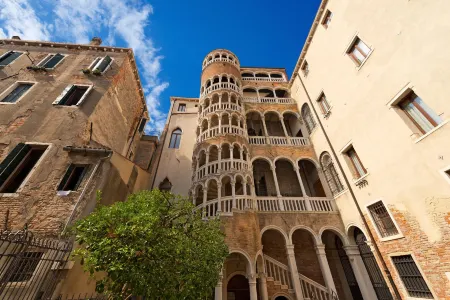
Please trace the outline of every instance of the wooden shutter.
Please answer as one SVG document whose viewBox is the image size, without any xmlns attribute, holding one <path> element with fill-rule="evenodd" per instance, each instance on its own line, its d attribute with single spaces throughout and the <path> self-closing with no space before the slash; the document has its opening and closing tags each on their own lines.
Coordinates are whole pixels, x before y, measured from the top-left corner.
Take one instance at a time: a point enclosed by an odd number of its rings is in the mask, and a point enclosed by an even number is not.
<svg viewBox="0 0 450 300">
<path fill-rule="evenodd" d="M 105 56 L 102 60 L 99 65 L 96 69 L 97 69 L 101 72 L 103 73 L 107 68 L 111 62 L 112 60 L 112 58 L 108 56 Z"/>
<path fill-rule="evenodd" d="M 65 173 L 57 189 L 57 191 L 63 191 L 64 188 L 73 171 L 76 165 L 70 164 Z"/>
<path fill-rule="evenodd" d="M 31 149 L 31 146 L 23 143 L 19 143 L 7 156 L 2 162 L 0 165 L 0 185 L 1 187 L 8 178 L 14 171 L 24 158 Z"/>
<path fill-rule="evenodd" d="M 64 57 L 64 55 L 57 53 L 49 60 L 44 64 L 44 67 L 50 69 L 54 68 Z"/>
<path fill-rule="evenodd" d="M 60 102 L 67 94 L 73 87 L 74 89 L 74 85 L 70 85 L 66 87 L 63 91 L 56 99 L 53 103 L 53 105 L 58 105 Z"/>
<path fill-rule="evenodd" d="M 76 105 L 76 106 L 80 106 L 85 100 L 93 88 L 93 86 L 89 86 L 88 88 L 80 99 Z"/>
</svg>

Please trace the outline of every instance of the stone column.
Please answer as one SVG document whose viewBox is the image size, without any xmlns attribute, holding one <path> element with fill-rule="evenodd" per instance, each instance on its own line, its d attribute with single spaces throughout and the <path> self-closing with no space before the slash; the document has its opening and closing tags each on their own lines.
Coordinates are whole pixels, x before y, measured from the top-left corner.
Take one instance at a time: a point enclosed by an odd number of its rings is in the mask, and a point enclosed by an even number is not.
<svg viewBox="0 0 450 300">
<path fill-rule="evenodd" d="M 275 166 L 271 166 L 271 168 L 273 176 L 276 189 L 279 206 L 281 211 L 285 211 L 284 206 L 282 199 L 282 196 L 280 190 L 276 173 L 276 168 Z"/>
<path fill-rule="evenodd" d="M 296 295 L 296 299 L 298 300 L 302 300 L 304 299 L 300 283 L 299 275 L 295 258 L 294 247 L 294 245 L 286 245 L 288 261 L 289 269 L 291 273 L 291 277 L 293 285 L 294 290 Z"/>
<path fill-rule="evenodd" d="M 329 289 L 332 294 L 333 292 L 337 294 L 336 289 L 334 282 L 328 262 L 326 255 L 325 249 L 325 245 L 321 244 L 316 246 L 316 253 L 318 257 L 321 270 L 327 288 Z"/>
<path fill-rule="evenodd" d="M 293 167 L 296 173 L 300 186 L 302 194 L 305 199 L 305 204 L 307 212 L 308 211 L 312 211 L 311 204 L 306 193 L 301 176 L 299 171 L 299 167 L 297 165 Z"/>
<path fill-rule="evenodd" d="M 223 298 L 222 281 L 223 279 L 222 270 L 220 274 L 219 280 L 215 288 L 215 300 L 222 300 Z"/>
<path fill-rule="evenodd" d="M 222 161 L 221 154 L 222 148 L 220 147 L 218 147 L 218 171 L 220 172 L 222 169 L 222 164 L 221 159 Z"/>
<path fill-rule="evenodd" d="M 222 94 L 219 94 L 219 100 L 218 104 L 219 102 L 218 106 L 219 104 L 219 109 L 221 109 L 222 101 Z"/>
<path fill-rule="evenodd" d="M 231 180 L 232 194 L 232 208 L 235 209 L 236 209 L 236 202 L 235 187 L 236 182 L 235 180 Z"/>
<path fill-rule="evenodd" d="M 209 138 L 211 135 L 212 137 L 211 132 L 211 119 L 208 119 L 208 126 L 207 133 L 205 137 L 205 138 Z"/>
<path fill-rule="evenodd" d="M 242 181 L 243 188 L 244 204 L 244 208 L 247 209 L 248 207 L 247 202 L 248 204 L 247 197 L 247 182 L 245 180 L 247 179 L 244 179 L 243 183 Z"/>
<path fill-rule="evenodd" d="M 256 196 L 255 185 L 253 181 L 251 184 L 251 189 L 253 208 L 255 210 L 257 210 L 257 203 Z"/>
<path fill-rule="evenodd" d="M 218 208 L 217 212 L 220 213 L 222 211 L 221 206 L 221 191 L 222 183 L 220 182 L 219 181 L 217 185 L 218 191 Z"/>
<path fill-rule="evenodd" d="M 280 116 L 280 120 L 283 130 L 283 131 L 285 135 L 285 137 L 289 137 L 289 135 L 288 135 L 286 127 L 284 123 L 284 119 L 283 116 Z"/>
<path fill-rule="evenodd" d="M 249 275 L 248 276 L 249 285 L 250 291 L 250 300 L 258 300 L 257 295 L 257 287 L 256 274 L 251 274 Z"/>
<path fill-rule="evenodd" d="M 266 139 L 266 143 L 269 144 L 270 144 L 270 141 L 268 133 L 267 128 L 265 121 L 265 116 L 262 116 L 261 121 L 262 122 L 264 131 L 264 135 Z"/>
<path fill-rule="evenodd" d="M 351 246 L 345 246 L 344 248 L 348 256 L 356 279 L 362 295 L 365 300 L 373 299 L 377 299 L 375 291 L 371 283 L 371 281 L 364 264 L 359 251 L 358 246 L 353 245 Z"/>
<path fill-rule="evenodd" d="M 222 119 L 222 113 L 219 117 L 218 123 L 219 125 L 219 134 L 223 134 L 222 127 L 222 123 L 221 125 Z"/>
<path fill-rule="evenodd" d="M 231 169 L 234 169 L 234 165 L 233 150 L 234 146 L 232 145 L 230 145 L 230 157 L 231 165 Z"/>
<path fill-rule="evenodd" d="M 203 190 L 203 201 L 202 216 L 205 217 L 206 217 L 206 212 L 207 212 L 206 208 L 207 198 L 207 193 L 208 189 L 205 187 Z"/>
<path fill-rule="evenodd" d="M 197 180 L 200 179 L 199 172 L 199 158 L 197 155 L 196 162 L 196 178 Z"/>
<path fill-rule="evenodd" d="M 267 285 L 266 275 L 264 273 L 260 273 L 259 275 L 260 281 L 260 288 L 259 292 L 261 300 L 269 300 L 268 296 Z"/>
</svg>

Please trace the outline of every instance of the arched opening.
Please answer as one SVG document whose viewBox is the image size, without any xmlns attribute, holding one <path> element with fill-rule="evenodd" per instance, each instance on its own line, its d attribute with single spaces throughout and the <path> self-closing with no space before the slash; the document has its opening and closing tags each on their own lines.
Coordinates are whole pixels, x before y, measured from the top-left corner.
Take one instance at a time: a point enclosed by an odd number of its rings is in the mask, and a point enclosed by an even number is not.
<svg viewBox="0 0 450 300">
<path fill-rule="evenodd" d="M 210 105 L 210 99 L 208 98 L 207 97 L 204 101 L 204 103 L 205 109 L 209 107 Z"/>
<path fill-rule="evenodd" d="M 315 248 L 316 244 L 315 242 L 315 238 L 312 233 L 305 229 L 296 229 L 292 235 L 292 242 L 294 246 L 294 252 L 296 260 L 298 272 L 303 275 L 324 286 L 326 285 L 323 276 L 321 272 L 320 264 L 318 258 Z M 309 292 L 305 297 L 309 299 L 312 295 L 311 296 Z"/>
<path fill-rule="evenodd" d="M 241 149 L 239 145 L 235 144 L 233 146 L 233 159 L 240 159 L 238 160 L 242 159 L 240 157 L 240 151 Z"/>
<path fill-rule="evenodd" d="M 236 97 L 233 93 L 230 98 L 231 101 L 230 102 L 234 104 L 237 104 Z"/>
<path fill-rule="evenodd" d="M 253 73 L 246 73 L 248 72 L 244 73 L 241 74 L 242 78 L 253 78 L 254 77 Z"/>
<path fill-rule="evenodd" d="M 211 85 L 211 81 L 209 80 L 207 80 L 206 84 L 206 88 L 209 88 Z"/>
<path fill-rule="evenodd" d="M 339 177 L 339 175 L 336 170 L 331 157 L 328 152 L 324 152 L 321 156 L 321 164 L 324 175 L 331 191 L 334 196 L 342 191 L 343 191 L 344 187 Z"/>
<path fill-rule="evenodd" d="M 275 93 L 278 99 L 279 98 L 289 98 L 290 96 L 289 97 L 289 92 L 283 89 L 275 89 Z"/>
<path fill-rule="evenodd" d="M 245 183 L 243 178 L 241 177 L 243 176 L 236 176 L 235 187 L 235 195 L 244 195 Z"/>
<path fill-rule="evenodd" d="M 299 168 L 300 176 L 301 176 L 304 188 L 307 195 L 313 197 L 326 197 L 325 191 L 319 176 L 319 173 L 315 165 L 311 161 L 307 160 L 300 160 L 298 164 Z"/>
<path fill-rule="evenodd" d="M 196 130 L 196 136 L 198 137 L 200 134 L 200 127 L 198 126 Z"/>
<path fill-rule="evenodd" d="M 264 132 L 262 120 L 260 114 L 256 112 L 250 112 L 246 114 L 247 130 L 249 136 L 264 136 Z"/>
<path fill-rule="evenodd" d="M 212 61 L 213 59 L 213 57 L 211 56 L 208 57 L 208 62 Z"/>
<path fill-rule="evenodd" d="M 286 285 L 290 288 L 293 288 L 291 282 L 289 273 L 287 269 L 288 263 L 286 248 L 286 240 L 284 236 L 280 231 L 273 229 L 269 229 L 263 232 L 261 240 L 262 245 L 262 249 L 265 259 L 267 274 L 268 277 L 272 277 L 275 281 L 279 281 L 282 285 Z M 278 267 L 280 263 L 281 264 L 285 265 L 285 269 Z"/>
<path fill-rule="evenodd" d="M 269 112 L 264 115 L 265 116 L 265 120 L 267 131 L 269 136 L 285 136 L 284 132 L 279 115 L 277 113 L 273 112 Z"/>
<path fill-rule="evenodd" d="M 209 201 L 214 200 L 218 198 L 218 186 L 216 180 L 211 180 L 208 182 L 207 189 L 207 201 Z"/>
<path fill-rule="evenodd" d="M 283 114 L 283 121 L 285 125 L 286 129 L 288 135 L 292 137 L 304 137 L 303 132 L 302 134 L 301 124 L 298 118 L 295 114 L 290 112 L 287 112 Z"/>
<path fill-rule="evenodd" d="M 219 125 L 219 119 L 218 115 L 216 115 L 214 114 L 211 118 L 211 128 L 213 128 Z"/>
<path fill-rule="evenodd" d="M 367 239 L 363 232 L 359 228 L 352 226 L 349 230 L 349 238 L 354 241 L 358 247 L 359 251 L 367 272 L 369 276 L 372 286 L 379 300 L 392 300 L 393 298 L 388 287 L 374 255 L 370 247 L 367 243 Z"/>
<path fill-rule="evenodd" d="M 281 74 L 275 73 L 271 73 L 270 76 L 272 78 L 282 79 L 283 77 L 283 75 Z"/>
<path fill-rule="evenodd" d="M 169 144 L 169 148 L 177 149 L 180 147 L 181 139 L 182 132 L 180 128 L 177 128 L 172 132 L 171 137 Z"/>
<path fill-rule="evenodd" d="M 253 174 L 254 178 L 255 190 L 257 196 L 277 196 L 275 184 L 272 171 L 269 164 L 266 160 L 260 159 L 256 159 L 253 163 Z"/>
<path fill-rule="evenodd" d="M 236 115 L 232 115 L 232 121 L 231 125 L 234 126 L 238 127 L 239 125 L 238 121 L 238 117 Z"/>
<path fill-rule="evenodd" d="M 221 82 L 223 83 L 228 82 L 228 78 L 227 77 L 223 75 L 221 78 Z"/>
<path fill-rule="evenodd" d="M 248 151 L 246 147 L 244 145 L 243 147 L 243 160 L 246 161 L 247 161 L 248 155 Z"/>
<path fill-rule="evenodd" d="M 233 77 L 230 77 L 229 82 L 235 84 L 235 81 Z"/>
<path fill-rule="evenodd" d="M 246 195 L 252 195 L 251 187 L 252 181 L 251 183 L 251 178 L 249 177 L 247 177 L 245 181 Z"/>
<path fill-rule="evenodd" d="M 228 299 L 233 300 L 231 299 L 238 300 L 250 300 L 250 294 L 249 285 L 248 281 L 246 277 L 242 275 L 234 275 L 229 281 L 227 287 L 227 291 Z"/>
<path fill-rule="evenodd" d="M 228 176 L 224 176 L 221 181 L 222 185 L 221 192 L 221 197 L 231 197 L 232 195 L 232 191 L 231 178 Z"/>
<path fill-rule="evenodd" d="M 214 57 L 216 59 L 220 59 L 220 53 L 216 53 Z"/>
<path fill-rule="evenodd" d="M 226 159 L 230 159 L 230 145 L 225 143 L 226 144 L 222 144 L 221 151 L 221 158 L 222 160 Z"/>
<path fill-rule="evenodd" d="M 158 187 L 160 191 L 170 192 L 172 187 L 172 185 L 168 178 L 166 177 L 159 185 L 159 187 Z"/>
<path fill-rule="evenodd" d="M 257 90 L 254 88 L 248 87 L 243 89 L 243 96 L 245 97 L 252 98 L 256 99 L 258 97 Z"/>
<path fill-rule="evenodd" d="M 202 205 L 203 201 L 203 187 L 200 185 L 198 185 L 195 190 L 195 194 L 194 205 L 197 206 Z"/>
<path fill-rule="evenodd" d="M 276 174 L 279 187 L 281 195 L 285 197 L 301 197 L 303 196 L 298 178 L 294 169 L 292 163 L 285 159 L 279 159 L 275 162 L 276 170 Z"/>
<path fill-rule="evenodd" d="M 264 88 L 265 89 L 260 89 L 258 90 L 260 98 L 274 98 L 274 92 L 273 90 Z"/>
<path fill-rule="evenodd" d="M 339 299 L 344 299 L 363 300 L 363 298 L 351 265 L 348 257 L 343 247 L 343 243 L 340 237 L 334 232 L 330 230 L 325 230 L 322 235 L 322 241 L 325 246 L 326 255 L 330 269 Z"/>
<path fill-rule="evenodd" d="M 316 125 L 315 121 L 313 117 L 310 109 L 308 105 L 308 104 L 305 103 L 302 107 L 301 111 L 301 115 L 305 125 L 309 134 L 312 132 Z"/>
<path fill-rule="evenodd" d="M 220 82 L 220 78 L 219 77 L 215 77 L 214 79 L 213 77 L 213 84 L 219 83 Z"/>
<path fill-rule="evenodd" d="M 289 300 L 289 299 L 283 296 L 278 296 L 274 299 L 277 300 Z"/>
<path fill-rule="evenodd" d="M 269 75 L 265 73 L 256 73 L 255 76 L 257 78 L 264 78 L 268 79 L 269 77 Z"/>
<path fill-rule="evenodd" d="M 206 161 L 206 152 L 203 150 L 201 150 L 199 154 L 199 167 L 201 167 L 205 165 Z"/>
<path fill-rule="evenodd" d="M 205 118 L 202 122 L 202 132 L 204 132 L 208 130 L 208 120 L 206 119 Z"/>
<path fill-rule="evenodd" d="M 216 145 L 212 145 L 209 150 L 209 162 L 213 162 L 218 160 L 218 147 Z"/>
<path fill-rule="evenodd" d="M 222 113 L 222 118 L 221 125 L 224 126 L 226 125 L 227 126 L 230 124 L 229 115 L 228 113 L 224 113 L 223 115 Z"/>
<path fill-rule="evenodd" d="M 211 105 L 218 104 L 219 102 L 219 96 L 218 94 L 214 94 L 212 97 Z"/>
</svg>

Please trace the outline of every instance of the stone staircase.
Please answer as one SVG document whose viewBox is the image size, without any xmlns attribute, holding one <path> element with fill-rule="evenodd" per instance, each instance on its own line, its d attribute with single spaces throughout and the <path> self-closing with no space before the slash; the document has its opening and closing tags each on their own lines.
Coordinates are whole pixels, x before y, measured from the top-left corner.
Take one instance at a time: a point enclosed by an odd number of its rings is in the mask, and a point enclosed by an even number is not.
<svg viewBox="0 0 450 300">
<path fill-rule="evenodd" d="M 280 292 L 283 292 L 291 294 L 295 294 L 294 287 L 292 283 L 291 275 L 288 266 L 264 254 L 265 265 L 267 277 L 267 288 L 270 296 Z M 300 284 L 303 294 L 304 300 L 332 300 L 336 299 L 325 286 L 324 286 L 301 274 L 299 274 Z"/>
</svg>

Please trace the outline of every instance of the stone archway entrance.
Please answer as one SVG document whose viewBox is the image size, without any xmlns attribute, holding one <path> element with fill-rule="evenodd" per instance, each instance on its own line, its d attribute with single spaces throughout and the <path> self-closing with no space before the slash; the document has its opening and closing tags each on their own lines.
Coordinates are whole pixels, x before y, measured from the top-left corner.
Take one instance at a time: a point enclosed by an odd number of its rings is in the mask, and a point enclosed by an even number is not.
<svg viewBox="0 0 450 300">
<path fill-rule="evenodd" d="M 229 281 L 227 287 L 227 299 L 230 300 L 250 300 L 250 294 L 249 285 L 248 281 L 246 277 L 242 275 L 234 275 Z"/>
</svg>

